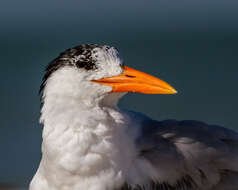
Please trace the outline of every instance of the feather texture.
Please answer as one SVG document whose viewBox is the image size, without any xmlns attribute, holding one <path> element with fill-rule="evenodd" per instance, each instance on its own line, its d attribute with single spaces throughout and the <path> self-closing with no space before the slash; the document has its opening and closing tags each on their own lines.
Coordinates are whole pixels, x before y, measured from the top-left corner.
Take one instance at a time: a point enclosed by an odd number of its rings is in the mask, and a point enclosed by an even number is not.
<svg viewBox="0 0 238 190">
<path fill-rule="evenodd" d="M 111 93 L 112 87 L 98 84 L 91 81 L 121 74 L 124 67 L 116 49 L 107 46 L 83 45 L 65 51 L 48 66 L 41 87 L 42 95 L 41 123 L 44 123 L 42 149 L 42 159 L 38 169 L 30 184 L 30 190 L 237 190 L 238 184 L 238 133 L 222 127 L 210 125 L 196 121 L 178 121 L 174 120 L 158 121 L 153 120 L 146 116 L 135 112 L 120 110 L 117 106 L 117 101 L 125 94 L 119 93 Z"/>
</svg>

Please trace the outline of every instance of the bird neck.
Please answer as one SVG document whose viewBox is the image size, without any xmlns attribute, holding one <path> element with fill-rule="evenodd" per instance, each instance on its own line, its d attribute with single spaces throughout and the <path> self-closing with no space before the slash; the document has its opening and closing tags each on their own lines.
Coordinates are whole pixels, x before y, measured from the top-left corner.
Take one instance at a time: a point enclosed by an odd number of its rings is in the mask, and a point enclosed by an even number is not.
<svg viewBox="0 0 238 190">
<path fill-rule="evenodd" d="M 54 73 L 53 73 L 51 77 L 47 79 L 43 93 L 43 97 L 42 98 L 43 102 L 43 106 L 41 112 L 41 122 L 44 123 L 48 120 L 63 116 L 67 112 L 76 113 L 81 111 L 86 112 L 92 112 L 95 110 L 101 110 L 107 107 L 113 108 L 117 109 L 117 104 L 119 100 L 125 93 L 108 93 L 111 91 L 111 87 L 105 86 L 99 86 L 90 81 L 85 79 L 84 73 L 80 73 L 76 70 L 71 68 L 66 67 L 58 70 Z"/>
<path fill-rule="evenodd" d="M 53 186 L 58 189 L 70 183 L 71 187 L 68 189 L 88 189 L 93 188 L 95 183 L 106 180 L 113 181 L 121 186 L 126 177 L 121 173 L 128 173 L 128 169 L 133 159 L 136 155 L 133 139 L 135 135 L 130 134 L 128 130 L 130 119 L 117 108 L 116 104 L 119 98 L 123 94 L 109 94 L 95 104 L 87 103 L 81 101 L 75 97 L 55 95 L 54 98 L 46 95 L 42 110 L 41 121 L 44 125 L 43 133 L 42 154 L 42 158 L 40 166 L 32 182 L 31 190 L 35 190 L 41 177 L 48 183 L 42 185 L 40 189 L 51 189 L 47 187 Z M 123 151 L 123 157 L 119 156 Z M 103 183 L 98 185 L 106 186 Z"/>
<path fill-rule="evenodd" d="M 47 93 L 44 98 L 44 102 L 41 111 L 41 115 L 40 122 L 44 124 L 48 122 L 50 122 L 50 120 L 56 120 L 57 122 L 57 118 L 62 118 L 63 115 L 71 115 L 83 113 L 83 118 L 87 115 L 94 116 L 91 119 L 95 118 L 100 112 L 104 112 L 106 110 L 115 110 L 119 111 L 119 108 L 117 106 L 119 99 L 126 93 L 112 93 L 100 97 L 96 97 L 94 98 L 90 97 L 80 98 L 68 95 L 69 94 L 57 94 L 49 95 L 48 97 Z"/>
</svg>

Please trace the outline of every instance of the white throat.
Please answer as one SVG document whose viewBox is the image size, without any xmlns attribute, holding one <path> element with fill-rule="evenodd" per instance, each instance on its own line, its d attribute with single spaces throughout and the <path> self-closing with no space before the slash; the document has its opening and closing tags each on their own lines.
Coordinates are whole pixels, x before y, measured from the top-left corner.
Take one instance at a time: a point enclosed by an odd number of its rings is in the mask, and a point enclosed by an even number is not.
<svg viewBox="0 0 238 190">
<path fill-rule="evenodd" d="M 129 171 L 136 157 L 136 150 L 133 143 L 137 132 L 128 128 L 130 122 L 130 118 L 116 107 L 117 102 L 123 94 L 113 94 L 105 95 L 109 87 L 106 87 L 96 95 L 94 91 L 88 92 L 77 91 L 78 85 L 75 79 L 78 75 L 68 67 L 66 70 L 56 72 L 66 72 L 63 74 L 55 75 L 51 77 L 46 86 L 44 93 L 44 104 L 42 108 L 41 122 L 44 124 L 42 150 L 42 159 L 38 170 L 31 183 L 30 190 L 56 190 L 67 189 L 72 190 L 85 189 L 90 190 L 115 189 L 123 184 L 131 173 L 137 171 Z M 65 76 L 68 71 L 68 77 L 64 78 Z"/>
</svg>

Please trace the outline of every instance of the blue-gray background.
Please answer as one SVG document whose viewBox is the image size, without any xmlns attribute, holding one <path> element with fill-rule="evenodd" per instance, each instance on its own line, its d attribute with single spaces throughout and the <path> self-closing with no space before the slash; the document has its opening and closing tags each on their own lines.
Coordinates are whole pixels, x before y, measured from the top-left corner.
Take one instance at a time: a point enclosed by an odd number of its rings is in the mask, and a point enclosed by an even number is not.
<svg viewBox="0 0 238 190">
<path fill-rule="evenodd" d="M 177 119 L 192 119 L 201 120 L 213 124 L 217 124 L 238 130 L 238 90 L 237 86 L 238 60 L 238 0 L 224 0 L 124 0 L 116 1 L 106 0 L 94 1 L 90 0 L 78 1 L 74 0 L 62 1 L 53 0 L 49 1 L 43 0 L 39 1 L 25 0 L 18 1 L 4 0 L 0 4 L 0 101 L 1 105 L 0 118 L 1 123 L 0 130 L 0 183 L 26 187 L 39 164 L 40 156 L 41 133 L 42 127 L 38 123 L 40 104 L 38 91 L 46 64 L 67 48 L 84 43 L 90 43 L 107 44 L 117 47 L 126 64 L 133 67 L 155 75 L 167 81 L 180 92 L 176 95 L 154 95 L 130 94 L 121 101 L 121 107 L 136 110 L 147 114 L 156 119 L 172 118 Z"/>
</svg>

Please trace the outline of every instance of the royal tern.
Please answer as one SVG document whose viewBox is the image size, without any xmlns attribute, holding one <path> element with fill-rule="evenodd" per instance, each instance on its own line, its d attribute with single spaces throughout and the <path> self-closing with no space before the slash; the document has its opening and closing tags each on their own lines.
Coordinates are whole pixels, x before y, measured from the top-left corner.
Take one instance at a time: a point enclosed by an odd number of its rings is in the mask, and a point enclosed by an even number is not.
<svg viewBox="0 0 238 190">
<path fill-rule="evenodd" d="M 66 50 L 48 65 L 41 87 L 42 95 L 42 106 L 40 122 L 44 125 L 43 131 L 42 158 L 38 169 L 30 184 L 30 190 L 238 190 L 238 133 L 222 127 L 209 125 L 196 121 L 178 121 L 174 120 L 156 121 L 140 113 L 122 110 L 117 107 L 118 100 L 127 92 L 135 92 L 151 94 L 175 94 L 176 90 L 165 82 L 155 77 L 128 67 L 123 64 L 118 52 L 115 48 L 103 45 L 86 44 Z"/>
</svg>

